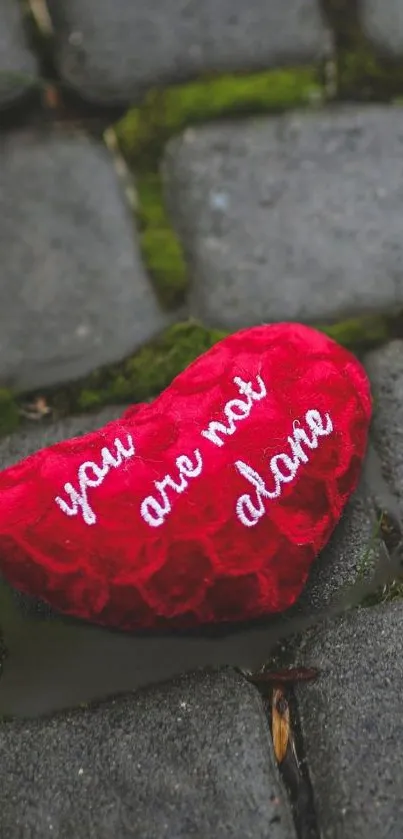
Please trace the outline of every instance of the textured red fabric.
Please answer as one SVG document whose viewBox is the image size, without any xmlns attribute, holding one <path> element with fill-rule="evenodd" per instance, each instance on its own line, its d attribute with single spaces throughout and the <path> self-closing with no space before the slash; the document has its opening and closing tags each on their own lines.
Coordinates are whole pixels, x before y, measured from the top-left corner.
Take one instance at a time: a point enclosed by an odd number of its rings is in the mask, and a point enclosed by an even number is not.
<svg viewBox="0 0 403 839">
<path fill-rule="evenodd" d="M 327 541 L 357 483 L 367 441 L 371 402 L 368 380 L 359 362 L 347 351 L 321 333 L 299 324 L 281 324 L 246 329 L 221 341 L 187 368 L 152 404 L 136 406 L 100 430 L 44 449 L 0 474 L 0 570 L 15 588 L 46 600 L 57 610 L 120 629 L 178 627 L 248 619 L 291 607 L 303 588 L 312 561 Z"/>
</svg>

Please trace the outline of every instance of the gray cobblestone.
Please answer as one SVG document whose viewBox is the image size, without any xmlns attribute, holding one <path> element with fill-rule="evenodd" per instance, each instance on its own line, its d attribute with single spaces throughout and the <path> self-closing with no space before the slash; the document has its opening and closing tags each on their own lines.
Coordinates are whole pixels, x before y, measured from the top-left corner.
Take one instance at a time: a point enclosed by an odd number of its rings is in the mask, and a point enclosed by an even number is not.
<svg viewBox="0 0 403 839">
<path fill-rule="evenodd" d="M 150 637 L 108 632 L 101 628 L 62 618 L 43 603 L 14 592 L 0 580 L 0 627 L 9 653 L 0 681 L 0 714 L 29 715 L 42 714 L 124 692 L 165 680 L 196 668 L 230 665 L 250 671 L 257 670 L 269 660 L 271 653 L 284 633 L 284 624 L 270 619 L 262 625 L 248 624 L 220 632 Z M 97 413 L 30 425 L 0 441 L 0 470 L 35 452 L 60 440 L 82 435 L 121 415 L 122 406 L 111 406 Z M 329 577 L 326 567 L 324 572 L 327 582 Z"/>
<path fill-rule="evenodd" d="M 108 422 L 117 418 L 125 411 L 125 406 L 111 405 L 98 412 L 67 417 L 53 421 L 45 421 L 37 423 L 28 422 L 17 432 L 0 438 L 0 471 L 35 452 L 63 440 L 80 436 L 101 427 Z"/>
<path fill-rule="evenodd" d="M 361 9 L 361 13 L 362 25 L 364 33 L 376 48 L 382 52 L 388 54 L 393 57 L 403 57 L 403 4 L 402 0 L 362 0 Z"/>
<path fill-rule="evenodd" d="M 385 556 L 376 533 L 378 510 L 396 502 L 403 518 L 403 341 L 395 341 L 365 358 L 375 397 L 372 435 L 391 493 L 372 485 L 367 469 L 327 547 L 315 563 L 294 609 L 261 622 L 181 634 L 123 634 L 60 616 L 40 602 L 11 590 L 0 577 L 0 658 L 6 648 L 8 657 L 0 662 L 0 836 L 9 839 L 165 838 L 297 839 L 289 804 L 274 758 L 266 704 L 239 671 L 255 671 L 266 664 L 284 637 L 297 665 L 320 668 L 318 681 L 297 687 L 295 709 L 301 724 L 300 750 L 312 783 L 317 834 L 323 839 L 400 839 L 403 813 L 401 695 L 403 687 L 403 601 L 362 609 L 330 622 L 330 614 L 345 587 L 367 577 Z M 317 322 L 403 309 L 403 110 L 396 106 L 352 106 L 225 122 L 189 130 L 169 143 L 163 166 L 167 204 L 185 249 L 191 277 L 190 313 L 210 325 L 232 330 L 264 321 L 287 320 Z M 111 156 L 101 143 L 67 126 L 3 132 L 0 141 L 0 385 L 23 391 L 64 383 L 129 354 L 181 315 L 162 312 L 141 259 L 137 234 Z M 329 43 L 320 0 L 151 0 L 45 0 L 53 26 L 54 61 L 64 92 L 67 85 L 88 102 L 110 105 L 136 104 L 150 88 L 226 72 L 318 63 Z M 9 108 L 39 83 L 38 63 L 25 34 L 23 5 L 15 0 L 0 0 L 0 109 Z M 55 441 L 81 435 L 120 415 L 122 406 L 113 406 L 96 414 L 24 424 L 14 435 L 0 440 L 0 470 Z M 356 5 L 363 34 L 382 56 L 403 56 L 403 0 L 364 0 Z M 328 63 L 325 74 L 330 93 L 334 69 Z M 65 112 L 59 101 L 46 120 Z M 303 836 L 303 800 L 298 828 Z M 305 631 L 314 616 L 322 622 Z M 77 705 L 98 701 L 86 710 Z"/>
<path fill-rule="evenodd" d="M 323 610 L 337 602 L 342 595 L 342 590 L 352 585 L 359 579 L 370 580 L 381 558 L 377 528 L 378 517 L 369 491 L 363 479 L 359 488 L 347 505 L 340 521 L 327 545 L 321 553 L 312 568 L 306 585 L 296 605 L 296 611 L 308 614 Z"/>
<path fill-rule="evenodd" d="M 0 10 L 0 109 L 13 103 L 29 90 L 38 80 L 37 65 L 36 58 L 29 49 L 25 35 L 20 5 L 14 0 L 2 0 Z"/>
<path fill-rule="evenodd" d="M 245 680 L 230 671 L 190 676 L 131 698 L 105 704 L 89 712 L 80 712 L 49 720 L 0 723 L 0 745 L 2 756 L 2 780 L 0 796 L 0 834 L 10 839 L 42 839 L 46 834 L 58 839 L 87 839 L 92 836 L 102 839 L 163 839 L 219 836 L 223 839 L 296 839 L 291 816 L 274 761 L 268 725 L 259 695 Z"/>
<path fill-rule="evenodd" d="M 403 750 L 403 727 L 401 711 L 401 696 L 403 688 L 403 674 L 401 663 L 403 652 L 403 602 L 388 605 L 360 610 L 305 637 L 298 659 L 300 664 L 317 667 L 320 672 L 317 682 L 297 688 L 297 700 L 302 726 L 302 734 L 314 795 L 314 801 L 320 836 L 332 839 L 400 839 L 403 814 L 402 772 Z"/>
<path fill-rule="evenodd" d="M 63 78 L 87 99 L 107 103 L 130 102 L 139 97 L 148 87 L 186 80 L 204 72 L 236 70 L 246 71 L 286 63 L 315 62 L 322 55 L 325 42 L 325 30 L 316 0 L 289 0 L 282 6 L 275 0 L 251 0 L 246 4 L 241 0 L 154 0 L 153 4 L 145 6 L 141 0 L 47 0 L 56 36 L 56 54 L 59 70 Z"/>
<path fill-rule="evenodd" d="M 3 135 L 0 146 L 0 249 L 2 254 L 0 296 L 0 384 L 19 390 L 34 389 L 76 378 L 105 363 L 116 361 L 159 333 L 167 324 L 167 317 L 161 312 L 140 258 L 133 221 L 121 195 L 112 160 L 104 147 L 81 134 L 29 130 Z"/>
<path fill-rule="evenodd" d="M 298 629 L 302 620 L 335 604 L 339 597 L 341 588 L 355 582 L 365 571 L 368 579 L 379 557 L 378 541 L 374 537 L 375 511 L 363 479 L 359 488 L 351 500 L 329 543 L 313 566 L 305 588 L 295 606 L 283 615 L 274 617 L 259 626 L 253 624 L 197 636 L 147 638 L 123 636 L 60 618 L 44 604 L 14 592 L 9 607 L 0 601 L 0 622 L 10 654 L 1 680 L 0 713 L 13 713 L 34 715 L 133 689 L 168 678 L 197 667 L 231 665 L 253 671 L 267 663 L 279 640 Z M 99 427 L 120 415 L 123 410 L 122 406 L 111 406 L 98 413 L 31 425 L 0 441 L 0 470 L 39 449 L 66 438 L 78 436 Z M 14 619 L 27 623 L 15 633 Z M 48 627 L 43 621 L 52 617 L 52 626 Z"/>
<path fill-rule="evenodd" d="M 220 124 L 189 131 L 169 145 L 164 167 L 167 198 L 174 223 L 183 241 L 193 281 L 191 312 L 214 325 L 232 329 L 270 320 L 322 321 L 403 306 L 402 244 L 403 110 L 397 107 L 353 107 Z"/>
<path fill-rule="evenodd" d="M 365 362 L 371 382 L 375 400 L 375 406 L 372 426 L 374 441 L 382 461 L 386 478 L 398 501 L 401 516 L 403 513 L 403 341 L 394 341 L 381 348 L 367 355 Z"/>
</svg>

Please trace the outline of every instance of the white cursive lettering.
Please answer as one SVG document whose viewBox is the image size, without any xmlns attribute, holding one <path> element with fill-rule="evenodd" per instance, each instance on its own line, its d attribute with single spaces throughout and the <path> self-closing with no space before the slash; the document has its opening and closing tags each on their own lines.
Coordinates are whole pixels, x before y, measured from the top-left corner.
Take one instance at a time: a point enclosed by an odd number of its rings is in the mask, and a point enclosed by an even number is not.
<svg viewBox="0 0 403 839">
<path fill-rule="evenodd" d="M 202 456 L 200 452 L 197 448 L 194 452 L 196 462 L 194 465 L 187 455 L 180 455 L 175 461 L 179 474 L 179 481 L 175 482 L 171 476 L 167 475 L 160 481 L 153 482 L 161 497 L 160 501 L 151 495 L 147 496 L 143 501 L 140 508 L 141 515 L 148 525 L 153 527 L 157 527 L 161 526 L 172 509 L 166 489 L 169 487 L 179 495 L 188 487 L 188 479 L 197 477 L 201 474 L 203 466 Z"/>
<path fill-rule="evenodd" d="M 325 425 L 321 414 L 316 410 L 309 410 L 305 415 L 306 422 L 312 433 L 311 439 L 306 432 L 298 427 L 299 423 L 295 421 L 293 425 L 294 431 L 292 437 L 287 437 L 292 457 L 285 453 L 281 453 L 272 457 L 270 461 L 269 467 L 274 484 L 274 488 L 268 488 L 263 478 L 252 467 L 240 460 L 236 461 L 235 466 L 237 470 L 255 489 L 254 499 L 250 494 L 241 495 L 236 503 L 236 514 L 241 523 L 247 527 L 255 526 L 266 512 L 263 499 L 274 499 L 280 497 L 282 490 L 282 485 L 291 482 L 295 477 L 302 463 L 308 463 L 308 456 L 302 447 L 303 443 L 308 449 L 316 449 L 318 445 L 318 437 L 327 436 L 333 431 L 333 425 L 329 413 L 325 415 Z"/>
<path fill-rule="evenodd" d="M 236 430 L 237 423 L 249 416 L 254 401 L 259 401 L 267 395 L 266 387 L 260 376 L 255 376 L 260 388 L 258 391 L 253 390 L 251 382 L 245 382 L 239 377 L 235 377 L 233 381 L 238 388 L 240 394 L 246 396 L 246 401 L 239 399 L 233 399 L 227 402 L 224 408 L 224 413 L 228 421 L 228 425 L 218 421 L 212 421 L 209 423 L 208 430 L 202 430 L 201 435 L 218 447 L 222 447 L 225 441 L 218 435 L 232 436 Z"/>
<path fill-rule="evenodd" d="M 89 502 L 87 490 L 101 485 L 111 468 L 117 468 L 122 464 L 123 460 L 132 457 L 135 453 L 132 437 L 127 435 L 127 449 L 118 437 L 114 441 L 116 452 L 115 456 L 107 447 L 102 448 L 101 453 L 102 462 L 100 466 L 91 461 L 87 461 L 80 465 L 78 472 L 79 489 L 77 489 L 69 482 L 64 485 L 64 489 L 70 499 L 70 504 L 58 495 L 54 500 L 63 513 L 69 516 L 75 516 L 81 510 L 84 521 L 88 526 L 96 523 L 97 517 Z"/>
</svg>

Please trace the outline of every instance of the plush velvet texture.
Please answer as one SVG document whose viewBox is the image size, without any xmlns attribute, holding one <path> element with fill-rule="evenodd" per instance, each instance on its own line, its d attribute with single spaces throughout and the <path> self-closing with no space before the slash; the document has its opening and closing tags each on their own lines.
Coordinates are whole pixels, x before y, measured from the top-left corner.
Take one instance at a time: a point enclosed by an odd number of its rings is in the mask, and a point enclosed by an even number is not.
<svg viewBox="0 0 403 839">
<path fill-rule="evenodd" d="M 319 332 L 297 324 L 278 324 L 244 330 L 223 340 L 189 366 L 152 404 L 134 406 L 118 420 L 93 433 L 42 450 L 0 474 L 0 571 L 14 587 L 49 602 L 56 610 L 124 630 L 245 620 L 286 609 L 294 603 L 305 584 L 311 563 L 328 540 L 357 481 L 365 452 L 372 402 L 366 374 L 353 355 Z M 316 449 L 301 443 L 303 453 L 290 479 L 289 462 L 280 458 L 279 467 L 286 477 L 277 498 L 258 498 L 256 488 L 234 465 L 241 460 L 257 473 L 270 493 L 278 487 L 270 467 L 271 459 L 282 452 L 291 458 L 289 439 L 298 427 L 310 432 L 305 417 L 309 410 L 331 417 L 332 432 L 318 437 Z M 215 420 L 231 427 L 223 412 L 228 402 L 238 414 L 243 408 L 230 400 L 247 400 L 233 381 L 236 376 L 259 391 L 258 381 L 265 383 L 266 395 L 249 406 L 249 414 L 236 421 L 233 434 L 218 434 L 221 446 L 200 434 Z M 86 524 L 79 505 L 75 515 L 66 515 L 54 500 L 61 497 L 72 506 L 64 488 L 66 481 L 78 489 L 78 470 L 84 462 L 98 464 L 98 472 L 87 466 L 86 473 L 98 485 L 86 487 L 87 503 L 96 523 Z M 155 484 L 169 474 L 182 491 L 165 486 L 170 509 L 161 525 L 151 526 L 140 513 L 146 496 L 162 497 Z M 116 466 L 106 466 L 106 475 L 100 475 L 103 448 L 116 455 L 116 438 L 129 451 L 129 434 L 135 451 Z M 248 493 L 261 518 L 252 526 L 246 526 L 237 515 L 237 500 Z M 203 464 L 199 476 L 178 479 L 177 457 L 188 456 L 187 471 L 195 469 L 197 449 Z"/>
</svg>

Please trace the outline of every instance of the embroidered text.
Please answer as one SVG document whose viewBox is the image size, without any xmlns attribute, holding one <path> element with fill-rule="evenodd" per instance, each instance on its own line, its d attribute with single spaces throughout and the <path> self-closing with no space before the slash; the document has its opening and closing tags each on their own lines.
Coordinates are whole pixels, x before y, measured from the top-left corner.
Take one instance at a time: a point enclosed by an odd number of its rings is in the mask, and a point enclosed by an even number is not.
<svg viewBox="0 0 403 839">
<path fill-rule="evenodd" d="M 156 498 L 151 495 L 145 498 L 141 505 L 140 511 L 143 518 L 150 526 L 157 527 L 163 524 L 167 515 L 171 512 L 171 505 L 167 491 L 167 487 L 180 495 L 188 486 L 188 480 L 197 477 L 201 474 L 203 464 L 200 451 L 196 449 L 193 454 L 196 462 L 194 464 L 187 455 L 180 455 L 176 460 L 176 466 L 178 470 L 178 480 L 176 481 L 168 474 L 160 481 L 153 482 L 159 496 Z"/>
<path fill-rule="evenodd" d="M 97 517 L 89 502 L 87 492 L 88 488 L 93 488 L 101 486 L 110 469 L 120 467 L 124 460 L 132 457 L 135 453 L 132 437 L 127 434 L 127 448 L 124 448 L 123 444 L 119 438 L 114 439 L 115 455 L 105 446 L 101 451 L 102 462 L 100 466 L 91 461 L 87 461 L 80 465 L 78 472 L 78 490 L 70 483 L 64 484 L 64 489 L 69 497 L 70 504 L 64 499 L 56 496 L 55 500 L 62 512 L 69 516 L 74 516 L 81 512 L 85 523 L 90 526 L 96 523 Z"/>
<path fill-rule="evenodd" d="M 201 435 L 218 447 L 222 447 L 225 441 L 218 435 L 232 436 L 236 430 L 237 423 L 248 417 L 249 417 L 254 401 L 260 401 L 268 394 L 264 383 L 260 376 L 255 376 L 260 388 L 258 391 L 253 390 L 252 383 L 243 381 L 240 377 L 236 376 L 233 381 L 238 388 L 240 394 L 245 396 L 247 399 L 233 399 L 228 401 L 224 408 L 224 413 L 228 422 L 228 426 L 218 421 L 213 421 L 209 423 L 208 430 L 201 431 Z"/>
<path fill-rule="evenodd" d="M 309 410 L 304 416 L 311 435 L 301 428 L 298 421 L 294 421 L 294 428 L 293 435 L 288 437 L 290 453 L 281 453 L 272 457 L 269 464 L 270 476 L 270 483 L 268 487 L 263 477 L 250 466 L 241 460 L 236 461 L 235 466 L 239 473 L 253 486 L 255 491 L 253 495 L 245 494 L 240 497 L 236 504 L 236 512 L 239 519 L 244 526 L 249 527 L 255 526 L 265 513 L 264 499 L 275 499 L 281 495 L 283 484 L 293 481 L 302 463 L 307 463 L 309 459 L 304 447 L 310 450 L 318 448 L 318 438 L 331 434 L 333 430 L 332 421 L 328 413 L 323 419 L 318 410 Z"/>
</svg>

